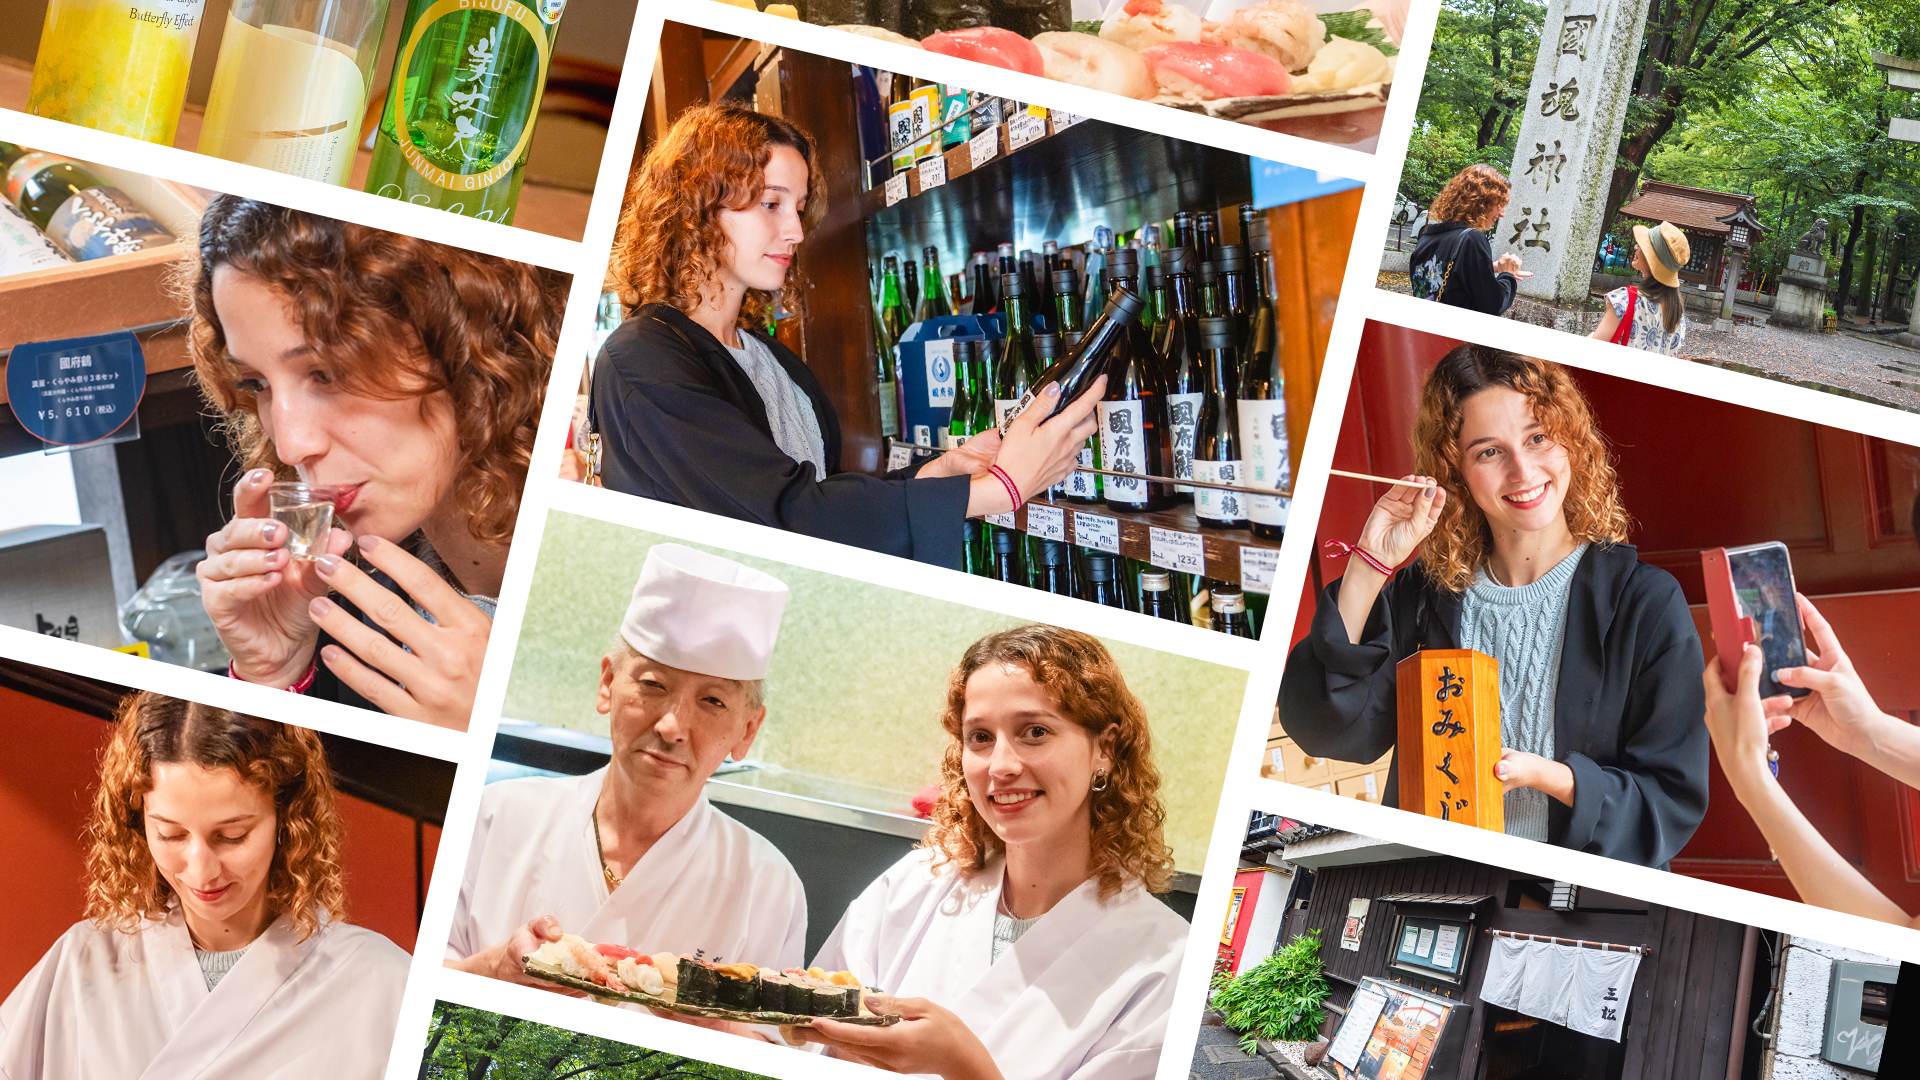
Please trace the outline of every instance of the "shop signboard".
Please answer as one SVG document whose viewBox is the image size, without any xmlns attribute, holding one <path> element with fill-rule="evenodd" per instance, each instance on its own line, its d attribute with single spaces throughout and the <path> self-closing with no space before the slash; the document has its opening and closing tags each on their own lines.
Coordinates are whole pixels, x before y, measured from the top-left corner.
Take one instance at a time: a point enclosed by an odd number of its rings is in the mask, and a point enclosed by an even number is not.
<svg viewBox="0 0 1920 1080">
<path fill-rule="evenodd" d="M 1341 1080 L 1412 1080 L 1445 1076 L 1458 1055 L 1461 1041 L 1457 1033 L 1465 1028 L 1465 1018 L 1454 1024 L 1455 1013 L 1467 1010 L 1468 1006 L 1370 975 L 1360 982 L 1327 1056 Z"/>
</svg>

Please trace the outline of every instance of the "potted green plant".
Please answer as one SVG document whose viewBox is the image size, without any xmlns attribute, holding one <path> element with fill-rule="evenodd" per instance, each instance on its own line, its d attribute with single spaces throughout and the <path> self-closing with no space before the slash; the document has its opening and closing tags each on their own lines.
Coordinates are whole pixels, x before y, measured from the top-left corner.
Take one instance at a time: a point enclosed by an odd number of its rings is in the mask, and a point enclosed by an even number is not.
<svg viewBox="0 0 1920 1080">
<path fill-rule="evenodd" d="M 1217 974 L 1213 982 L 1212 1003 L 1228 1027 L 1241 1034 L 1241 1048 L 1250 1055 L 1257 1053 L 1260 1039 L 1279 1041 L 1306 1041 L 1316 1038 L 1324 1018 L 1324 1004 L 1330 992 L 1320 954 L 1321 941 L 1317 930 L 1299 936 L 1250 969 L 1236 974 Z"/>
</svg>

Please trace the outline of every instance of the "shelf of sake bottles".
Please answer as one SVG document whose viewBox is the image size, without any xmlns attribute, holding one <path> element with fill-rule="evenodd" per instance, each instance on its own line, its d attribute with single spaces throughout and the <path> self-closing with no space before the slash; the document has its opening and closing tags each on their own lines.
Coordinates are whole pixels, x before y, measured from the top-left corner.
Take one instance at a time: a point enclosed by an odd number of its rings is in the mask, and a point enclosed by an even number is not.
<svg viewBox="0 0 1920 1080">
<path fill-rule="evenodd" d="M 868 191 L 865 217 L 877 230 L 874 241 L 879 250 L 911 250 L 926 242 L 961 251 L 986 250 L 1018 233 L 1070 243 L 1090 239 L 1095 225 L 1161 220 L 1186 207 L 1230 205 L 1251 197 L 1251 172 L 1245 155 L 1055 111 L 1042 118 L 1025 109 L 1008 120 L 894 175 L 889 183 Z"/>
<path fill-rule="evenodd" d="M 1270 593 L 1281 541 L 1261 538 L 1244 528 L 1226 529 L 1201 524 L 1189 503 L 1153 512 L 1121 511 L 1106 504 L 1077 503 L 1064 500 L 1040 499 L 1031 501 L 1016 512 L 1016 525 L 1027 534 L 1117 553 L 1142 563 L 1241 585 L 1250 592 Z"/>
</svg>

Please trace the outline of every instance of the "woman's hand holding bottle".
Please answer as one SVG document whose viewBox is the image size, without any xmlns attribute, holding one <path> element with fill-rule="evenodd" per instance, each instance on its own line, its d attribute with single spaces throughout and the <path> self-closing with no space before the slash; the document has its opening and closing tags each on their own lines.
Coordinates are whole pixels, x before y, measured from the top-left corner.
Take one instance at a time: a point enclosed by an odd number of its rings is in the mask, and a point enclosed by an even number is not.
<svg viewBox="0 0 1920 1080">
<path fill-rule="evenodd" d="M 196 567 L 204 608 L 233 661 L 233 673 L 244 681 L 282 687 L 300 682 L 313 663 L 318 630 L 309 613 L 309 603 L 328 589 L 315 570 L 315 562 L 294 559 L 287 548 L 290 529 L 269 516 L 268 493 L 273 477 L 267 468 L 248 472 L 234 488 L 235 518 L 206 539 L 207 557 Z M 341 554 L 352 544 L 348 532 L 336 528 L 328 534 L 327 553 Z"/>
<path fill-rule="evenodd" d="M 1096 379 L 1082 394 L 1050 416 L 1060 389 L 1052 383 L 1036 394 L 1032 403 L 1008 428 L 992 463 L 1009 475 L 1024 499 L 1030 499 L 1063 481 L 1078 464 L 1079 452 L 1098 427 L 1094 412 L 1105 391 L 1105 375 Z M 969 494 L 968 517 L 1011 511 L 1012 499 L 995 477 L 977 477 Z"/>
</svg>

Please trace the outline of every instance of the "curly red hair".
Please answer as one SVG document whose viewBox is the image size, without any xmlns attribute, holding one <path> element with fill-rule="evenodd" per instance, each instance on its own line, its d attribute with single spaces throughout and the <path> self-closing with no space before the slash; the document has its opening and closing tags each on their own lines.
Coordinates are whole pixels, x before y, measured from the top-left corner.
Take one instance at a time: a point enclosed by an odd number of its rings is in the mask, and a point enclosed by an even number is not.
<svg viewBox="0 0 1920 1080">
<path fill-rule="evenodd" d="M 1051 693 L 1059 710 L 1096 737 L 1112 726 L 1116 735 L 1107 787 L 1090 793 L 1092 826 L 1091 870 L 1104 900 L 1134 881 L 1156 894 L 1168 890 L 1173 867 L 1171 849 L 1164 839 L 1165 810 L 1158 796 L 1160 775 L 1152 760 L 1150 731 L 1143 705 L 1129 689 L 1111 654 L 1099 640 L 1086 634 L 1037 623 L 991 634 L 972 644 L 950 677 L 942 724 L 952 738 L 942 758 L 941 790 L 924 845 L 935 852 L 934 866 L 953 861 L 966 875 L 980 871 L 1005 847 L 974 807 L 964 779 L 961 735 L 968 679 L 979 669 L 994 663 L 1019 666 Z"/>
<path fill-rule="evenodd" d="M 563 313 L 568 279 L 560 273 L 251 200 L 220 194 L 202 216 L 199 251 L 187 288 L 193 312 L 190 348 L 202 394 L 221 415 L 230 441 L 245 467 L 287 472 L 260 426 L 255 396 L 237 386 L 241 373 L 230 354 L 212 294 L 213 271 L 224 265 L 263 281 L 287 299 L 307 341 L 333 368 L 332 374 L 346 392 L 388 400 L 420 397 L 423 417 L 433 395 L 445 395 L 456 429 L 461 479 L 454 490 L 475 539 L 500 544 L 511 537 Z"/>
<path fill-rule="evenodd" d="M 1450 179 L 1433 201 L 1428 210 L 1429 219 L 1435 221 L 1460 221 L 1479 229 L 1487 229 L 1497 223 L 1510 195 L 1510 185 L 1506 176 L 1491 166 L 1481 164 L 1467 167 Z"/>
<path fill-rule="evenodd" d="M 811 137 L 791 122 L 735 105 L 706 103 L 685 109 L 651 147 L 630 180 L 607 278 L 628 315 L 648 303 L 664 303 L 688 313 L 700 304 L 702 288 L 717 275 L 727 253 L 727 242 L 717 219 L 722 210 L 745 210 L 763 193 L 766 166 L 775 147 L 785 146 L 798 152 L 812 173 L 817 154 Z M 750 289 L 741 309 L 740 327 L 765 328 L 776 300 L 790 309 L 798 306 L 799 276 L 790 275 L 780 297 Z M 824 194 L 811 183 L 802 220 L 810 228 L 824 210 Z"/>
<path fill-rule="evenodd" d="M 230 769 L 273 799 L 276 818 L 275 850 L 267 881 L 268 911 L 288 915 L 303 940 L 319 928 L 323 920 L 345 918 L 340 832 L 332 776 L 320 738 L 312 731 L 154 693 L 142 692 L 127 696 L 118 710 L 113 733 L 101 757 L 99 778 L 86 827 L 86 916 L 102 927 L 133 933 L 143 918 L 164 918 L 173 902 L 173 891 L 156 867 L 145 833 L 143 806 L 157 764 L 191 763 L 209 769 Z"/>
<path fill-rule="evenodd" d="M 1463 592 L 1486 557 L 1491 539 L 1484 515 L 1469 493 L 1460 466 L 1459 439 L 1464 401 L 1483 390 L 1500 386 L 1521 393 L 1547 436 L 1567 451 L 1570 479 L 1563 506 L 1569 531 L 1581 542 L 1608 544 L 1625 541 L 1630 523 L 1619 496 L 1617 477 L 1604 436 L 1598 431 L 1588 400 L 1564 368 L 1545 361 L 1479 345 L 1463 344 L 1448 352 L 1429 375 L 1423 389 L 1413 437 L 1416 472 L 1438 478 L 1448 495 L 1434 530 L 1421 547 L 1420 564 L 1432 583 L 1452 593 Z"/>
</svg>

